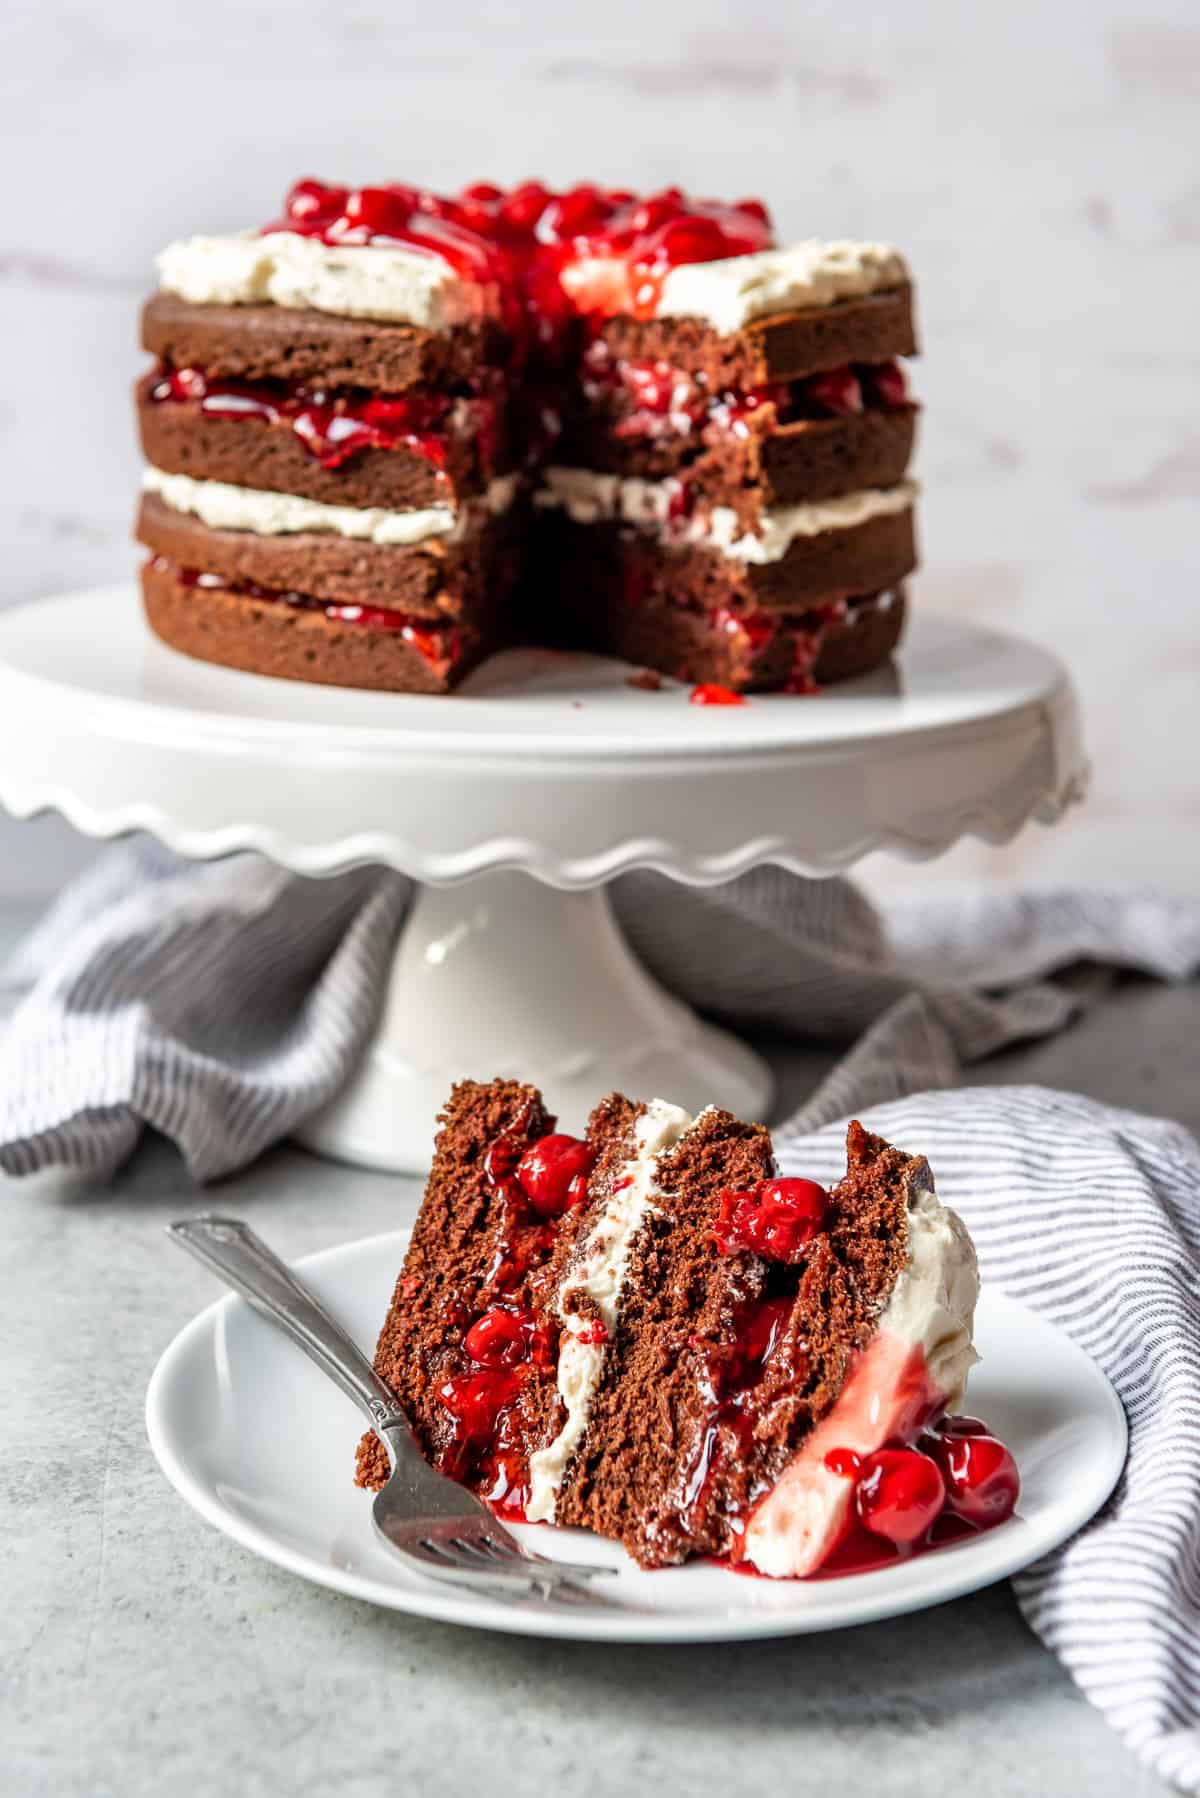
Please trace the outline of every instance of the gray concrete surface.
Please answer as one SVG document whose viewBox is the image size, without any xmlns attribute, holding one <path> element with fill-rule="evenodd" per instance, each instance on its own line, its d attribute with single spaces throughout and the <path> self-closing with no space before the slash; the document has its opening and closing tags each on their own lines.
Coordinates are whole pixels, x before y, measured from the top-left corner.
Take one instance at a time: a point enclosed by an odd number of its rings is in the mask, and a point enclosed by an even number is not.
<svg viewBox="0 0 1200 1798">
<path fill-rule="evenodd" d="M 164 1143 L 151 1141 L 111 1189 L 58 1178 L 0 1185 L 0 1791 L 15 1798 L 259 1798 L 416 1793 L 448 1798 L 514 1798 L 569 1787 L 602 1798 L 654 1790 L 703 1798 L 781 1792 L 1004 1795 L 1085 1793 L 1094 1798 L 1160 1793 L 1022 1623 L 1007 1585 L 911 1618 L 828 1636 L 758 1644 L 640 1649 L 524 1641 L 395 1616 L 305 1585 L 236 1548 L 189 1512 L 157 1471 L 144 1436 L 141 1405 L 152 1365 L 174 1332 L 215 1294 L 212 1280 L 164 1243 L 162 1225 L 207 1204 Z M 978 1078 L 1051 1081 L 1200 1124 L 1200 993 L 1131 982 L 1065 1037 L 993 1061 Z M 241 1212 L 290 1257 L 408 1221 L 416 1201 L 415 1183 L 333 1166 L 286 1147 L 218 1190 L 221 1208 Z M 823 1068 L 823 1058 L 775 1051 L 782 1105 L 792 1103 Z"/>
</svg>

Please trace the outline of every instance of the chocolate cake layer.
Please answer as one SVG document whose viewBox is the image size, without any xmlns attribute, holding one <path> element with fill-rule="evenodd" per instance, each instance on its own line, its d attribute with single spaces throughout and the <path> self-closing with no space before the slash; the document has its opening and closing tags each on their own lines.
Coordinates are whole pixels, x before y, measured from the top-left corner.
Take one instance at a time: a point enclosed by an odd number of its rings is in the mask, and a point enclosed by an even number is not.
<svg viewBox="0 0 1200 1798">
<path fill-rule="evenodd" d="M 917 353 L 911 287 L 906 286 L 799 312 L 785 313 L 755 321 L 733 334 L 723 335 L 704 320 L 674 317 L 639 321 L 623 316 L 595 326 L 614 356 L 633 361 L 662 360 L 691 373 L 702 373 L 714 391 L 723 387 L 748 389 L 779 380 L 789 380 L 855 363 L 879 363 Z"/>
<path fill-rule="evenodd" d="M 331 504 L 404 510 L 457 504 L 484 491 L 489 479 L 510 463 L 508 456 L 493 457 L 487 444 L 477 436 L 451 429 L 445 440 L 445 468 L 406 446 L 360 450 L 336 468 L 326 468 L 306 447 L 287 422 L 267 423 L 255 418 L 212 417 L 193 401 L 156 402 L 148 396 L 158 377 L 153 372 L 138 383 L 137 404 L 141 444 L 147 462 L 164 471 L 266 491 L 289 493 Z"/>
<path fill-rule="evenodd" d="M 912 508 L 879 516 L 851 528 L 795 537 L 780 560 L 760 563 L 739 560 L 706 543 L 672 545 L 653 533 L 613 522 L 579 524 L 554 509 L 539 513 L 535 591 L 546 629 L 552 629 L 574 594 L 583 595 L 593 616 L 602 605 L 636 606 L 658 596 L 703 612 L 723 607 L 739 613 L 766 612 L 797 614 L 816 604 L 888 590 L 903 581 L 917 563 Z"/>
<path fill-rule="evenodd" d="M 913 453 L 918 413 L 916 405 L 892 411 L 872 410 L 836 418 L 776 423 L 774 408 L 768 405 L 755 414 L 742 434 L 710 426 L 698 432 L 636 438 L 613 436 L 610 420 L 594 416 L 573 420 L 555 447 L 555 463 L 655 480 L 674 477 L 686 480 L 690 490 L 708 504 L 732 507 L 745 524 L 754 520 L 765 506 L 822 500 L 869 488 L 892 486 L 903 478 Z"/>
<path fill-rule="evenodd" d="M 390 607 L 422 616 L 455 618 L 489 599 L 500 604 L 513 588 L 518 568 L 520 523 L 513 514 L 494 517 L 483 511 L 460 542 L 436 536 L 411 546 L 381 545 L 320 531 L 273 535 L 213 528 L 167 505 L 157 494 L 142 497 L 136 528 L 137 539 L 155 554 L 187 567 L 276 590 L 293 590 L 331 601 Z"/>
<path fill-rule="evenodd" d="M 660 597 L 632 607 L 602 606 L 594 619 L 580 619 L 581 630 L 592 630 L 607 652 L 689 683 L 711 683 L 737 691 L 806 691 L 867 674 L 888 660 L 900 643 L 907 608 L 903 591 L 888 592 L 791 615 L 752 614 L 743 622 L 729 612 L 697 612 Z"/>
<path fill-rule="evenodd" d="M 448 692 L 488 653 L 500 646 L 497 629 L 477 619 L 443 624 L 418 618 L 405 630 L 336 621 L 319 609 L 306 609 L 276 598 L 193 584 L 185 571 L 156 559 L 143 566 L 141 580 L 146 617 L 156 636 L 173 648 L 198 659 L 250 673 L 344 687 L 431 694 Z"/>
<path fill-rule="evenodd" d="M 162 291 L 147 301 L 142 314 L 142 346 L 172 368 L 199 367 L 216 376 L 249 380 L 273 379 L 397 393 L 417 384 L 454 388 L 470 386 L 481 366 L 503 366 L 510 348 L 506 334 L 491 320 L 438 334 L 413 325 L 381 322 L 274 305 L 197 305 Z"/>
</svg>

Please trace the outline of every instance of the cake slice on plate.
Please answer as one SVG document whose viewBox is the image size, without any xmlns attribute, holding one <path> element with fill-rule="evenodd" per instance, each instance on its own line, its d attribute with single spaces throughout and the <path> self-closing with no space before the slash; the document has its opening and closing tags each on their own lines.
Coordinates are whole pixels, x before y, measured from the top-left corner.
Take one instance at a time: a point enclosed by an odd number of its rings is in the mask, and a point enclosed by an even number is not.
<svg viewBox="0 0 1200 1798">
<path fill-rule="evenodd" d="M 583 1527 L 620 1541 L 643 1568 L 710 1554 L 771 1576 L 797 1576 L 881 1562 L 1003 1521 L 1015 1504 L 1018 1477 L 1010 1455 L 976 1420 L 955 1417 L 975 1355 L 971 1336 L 978 1283 L 975 1254 L 963 1222 L 937 1200 L 928 1164 L 851 1124 L 846 1175 L 832 1188 L 777 1174 L 768 1132 L 711 1106 L 694 1118 L 662 1100 L 641 1105 L 615 1093 L 595 1109 L 584 1140 L 558 1133 L 535 1088 L 503 1081 L 457 1084 L 445 1109 L 430 1181 L 377 1349 L 376 1366 L 404 1402 L 425 1454 L 509 1516 Z M 388 1473 L 383 1448 L 369 1435 L 359 1447 L 358 1483 L 377 1487 Z"/>
</svg>

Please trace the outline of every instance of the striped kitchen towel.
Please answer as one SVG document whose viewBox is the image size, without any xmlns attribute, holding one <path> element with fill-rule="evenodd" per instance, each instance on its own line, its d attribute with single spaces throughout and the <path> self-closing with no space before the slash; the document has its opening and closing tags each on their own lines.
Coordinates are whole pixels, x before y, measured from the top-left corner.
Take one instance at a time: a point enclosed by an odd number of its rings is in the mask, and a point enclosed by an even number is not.
<svg viewBox="0 0 1200 1798">
<path fill-rule="evenodd" d="M 846 1052 L 805 1106 L 774 1133 L 784 1167 L 831 1176 L 842 1153 L 845 1115 L 867 1111 L 872 1128 L 921 1147 L 974 1233 L 985 1275 L 1059 1324 L 1103 1366 L 1124 1402 L 1131 1430 L 1128 1464 L 1113 1497 L 1086 1530 L 1014 1581 L 1026 1619 L 1149 1768 L 1193 1793 L 1200 1779 L 1200 1147 L 1178 1126 L 1042 1088 L 953 1089 L 964 1066 L 1018 1040 L 1058 1030 L 1099 990 L 1106 969 L 1181 980 L 1200 968 L 1200 904 L 1154 896 L 1076 892 L 985 896 L 895 907 L 884 921 L 846 881 L 811 882 L 765 868 L 718 889 L 688 890 L 649 872 L 624 876 L 613 888 L 618 916 L 644 963 L 679 996 L 734 1024 L 847 1044 Z M 335 1093 L 370 1031 L 411 889 L 401 877 L 371 869 L 319 882 L 297 879 L 250 855 L 193 867 L 145 843 L 110 852 L 55 905 L 5 972 L 16 1006 L 0 1042 L 0 1168 L 21 1175 L 55 1164 L 111 1175 L 150 1125 L 173 1138 L 198 1179 L 243 1166 Z"/>
<path fill-rule="evenodd" d="M 1145 1765 L 1186 1792 L 1200 1792 L 1200 1144 L 1178 1125 L 1040 1087 L 988 1087 L 918 1094 L 870 1110 L 870 1126 L 897 1142 L 918 1144 L 973 1233 L 984 1278 L 1027 1302 L 1073 1337 L 1105 1371 L 1124 1403 L 1131 1437 L 1127 1464 L 1114 1494 L 1095 1520 L 1060 1549 L 1018 1575 L 1013 1584 L 1026 1620 Z M 790 1171 L 834 1177 L 844 1153 L 844 1124 L 829 1125 L 809 1136 L 791 1126 L 775 1133 L 781 1162 Z"/>
</svg>

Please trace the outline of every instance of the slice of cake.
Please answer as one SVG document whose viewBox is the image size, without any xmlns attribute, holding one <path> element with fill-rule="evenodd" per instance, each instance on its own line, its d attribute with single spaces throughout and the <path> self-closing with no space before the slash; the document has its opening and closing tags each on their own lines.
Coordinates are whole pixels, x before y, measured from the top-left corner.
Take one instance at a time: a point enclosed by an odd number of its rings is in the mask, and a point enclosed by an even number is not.
<svg viewBox="0 0 1200 1798">
<path fill-rule="evenodd" d="M 963 1223 L 937 1200 L 927 1164 L 850 1125 L 847 1174 L 833 1189 L 777 1174 L 767 1131 L 710 1106 L 694 1120 L 674 1105 L 610 1096 L 592 1114 L 585 1140 L 559 1134 L 534 1088 L 503 1081 L 458 1084 L 443 1114 L 430 1181 L 378 1346 L 375 1365 L 401 1398 L 427 1457 L 510 1516 L 584 1527 L 620 1541 L 640 1565 L 651 1569 L 710 1554 L 775 1577 L 885 1561 L 1004 1520 L 1018 1495 L 1013 1460 L 980 1423 L 955 1417 L 974 1358 L 972 1326 L 978 1283 L 974 1251 Z M 368 1435 L 359 1447 L 358 1483 L 377 1487 L 388 1474 L 383 1447 Z"/>
<path fill-rule="evenodd" d="M 339 684 L 444 693 L 493 647 L 525 640 L 614 653 L 679 679 L 743 690 L 808 690 L 876 667 L 897 646 L 904 619 L 903 580 L 915 564 L 911 459 L 916 415 L 898 359 L 916 351 L 910 284 L 903 260 L 884 245 L 812 242 L 778 250 L 762 203 L 704 201 L 672 188 L 647 196 L 582 184 L 559 194 L 533 182 L 508 191 L 481 182 L 450 198 L 396 183 L 356 189 L 306 180 L 292 187 L 281 218 L 257 232 L 185 239 L 160 256 L 161 289 L 143 312 L 143 343 L 156 360 L 136 392 L 147 474 L 137 534 L 152 554 L 142 576 L 146 609 L 156 633 L 184 652 L 247 670 Z"/>
<path fill-rule="evenodd" d="M 187 240 L 169 247 L 160 258 L 161 291 L 144 308 L 142 342 L 157 360 L 136 391 L 147 470 L 137 533 L 152 555 L 143 572 L 144 600 L 152 628 L 176 649 L 245 670 L 325 683 L 443 693 L 514 630 L 508 607 L 517 572 L 518 482 L 509 420 L 512 335 L 497 259 L 418 211 L 413 189 L 347 191 L 301 181 L 288 196 L 284 220 L 261 233 Z"/>
</svg>

